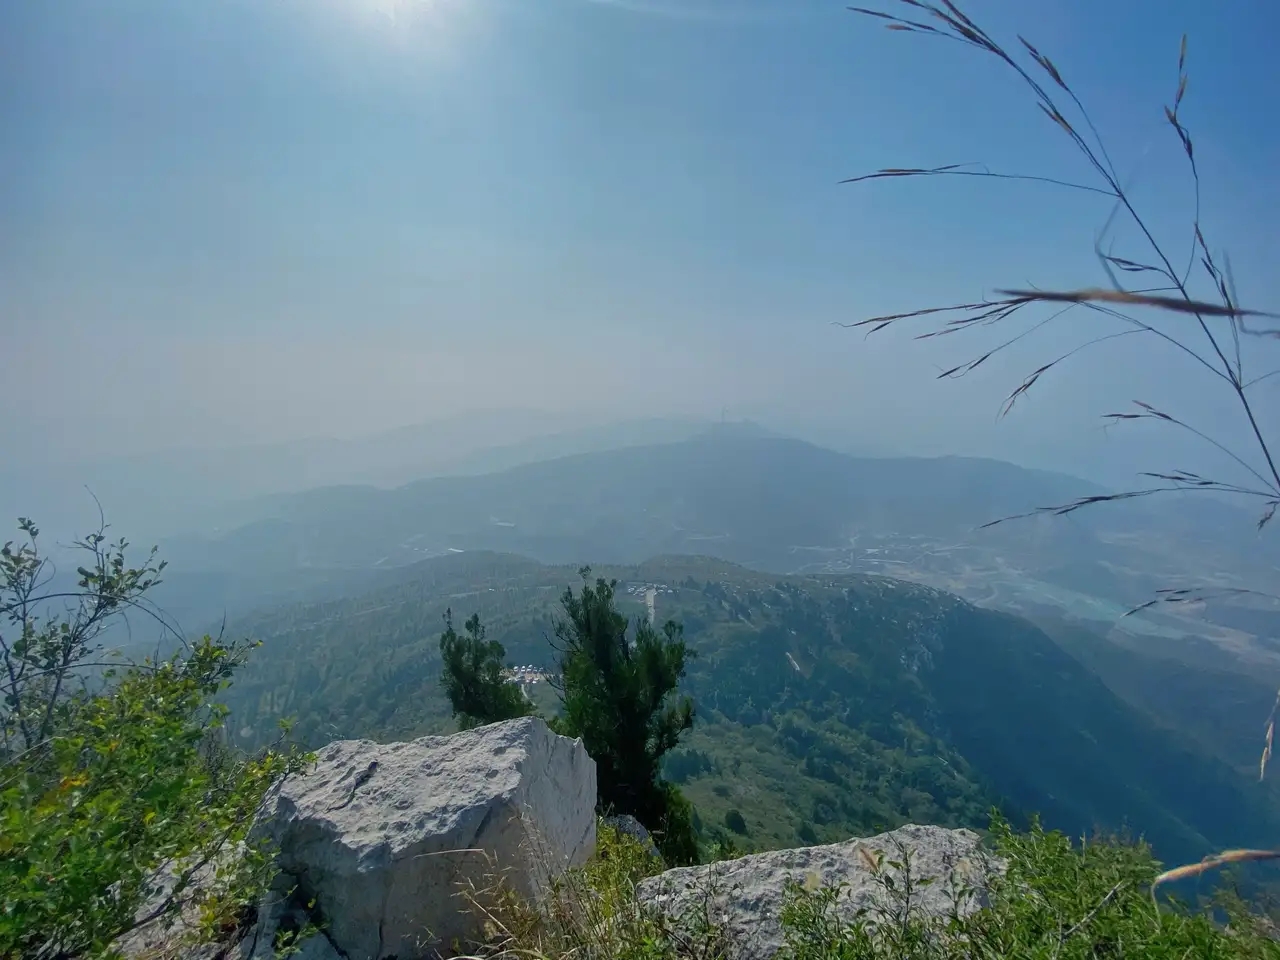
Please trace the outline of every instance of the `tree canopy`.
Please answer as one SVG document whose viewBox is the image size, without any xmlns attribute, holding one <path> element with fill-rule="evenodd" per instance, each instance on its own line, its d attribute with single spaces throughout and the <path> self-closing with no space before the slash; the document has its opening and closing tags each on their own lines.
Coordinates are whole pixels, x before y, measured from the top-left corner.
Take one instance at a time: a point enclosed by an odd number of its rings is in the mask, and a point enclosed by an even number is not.
<svg viewBox="0 0 1280 960">
<path fill-rule="evenodd" d="M 560 656 L 560 677 L 554 681 L 560 695 L 561 711 L 551 722 L 557 733 L 580 738 L 596 764 L 598 804 L 603 814 L 631 814 L 654 833 L 665 857 L 673 863 L 695 862 L 698 855 L 693 809 L 674 784 L 661 780 L 661 761 L 693 724 L 693 701 L 676 693 L 688 658 L 681 625 L 669 620 L 659 631 L 643 616 L 632 627 L 616 605 L 615 582 L 599 578 L 591 584 L 589 567 L 579 570 L 584 584 L 577 595 L 570 586 L 561 597 L 562 616 L 554 621 L 555 648 Z M 519 687 L 504 676 L 505 649 L 498 641 L 488 640 L 478 614 L 471 615 L 459 636 L 449 609 L 440 643 L 443 664 L 442 682 L 459 726 L 463 729 L 536 713 L 534 706 Z"/>
<path fill-rule="evenodd" d="M 445 615 L 446 628 L 439 641 L 443 664 L 442 681 L 460 730 L 533 714 L 534 707 L 518 685 L 503 677 L 505 649 L 497 640 L 486 640 L 486 631 L 477 614 L 473 614 L 464 624 L 465 634 L 459 636 L 453 624 L 452 611 L 448 610 Z"/>
<path fill-rule="evenodd" d="M 673 785 L 664 783 L 660 775 L 662 758 L 694 723 L 692 699 L 676 694 L 688 657 L 681 624 L 668 620 L 659 631 L 644 617 L 637 618 L 633 630 L 616 606 L 616 582 L 597 578 L 593 586 L 588 567 L 580 571 L 583 583 L 579 594 L 567 587 L 561 600 L 565 615 L 555 623 L 556 646 L 560 654 L 562 712 L 559 725 L 565 734 L 581 737 L 590 755 L 596 760 L 600 805 L 605 811 L 631 814 L 659 835 L 659 844 L 670 860 L 689 860 L 697 856 L 689 806 Z"/>
</svg>

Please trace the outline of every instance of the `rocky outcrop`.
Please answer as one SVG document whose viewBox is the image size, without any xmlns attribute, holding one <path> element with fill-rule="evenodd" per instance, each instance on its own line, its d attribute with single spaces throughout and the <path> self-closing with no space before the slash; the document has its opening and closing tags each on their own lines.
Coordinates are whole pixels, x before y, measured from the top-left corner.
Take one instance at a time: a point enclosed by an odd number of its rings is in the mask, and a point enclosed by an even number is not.
<svg viewBox="0 0 1280 960">
<path fill-rule="evenodd" d="M 660 854 L 649 832 L 634 816 L 626 814 L 618 814 L 605 817 L 602 821 L 603 825 L 608 827 L 636 841 L 651 857 L 659 857 Z"/>
<path fill-rule="evenodd" d="M 587 861 L 595 847 L 596 768 L 580 741 L 555 736 L 541 719 L 525 718 L 452 735 L 381 745 L 368 741 L 336 741 L 320 751 L 315 769 L 278 787 L 258 829 L 277 845 L 280 875 L 244 938 L 200 953 L 174 952 L 178 930 L 141 931 L 120 946 L 127 957 L 191 956 L 201 960 L 271 960 L 281 931 L 300 933 L 298 960 L 414 960 L 457 955 L 487 937 L 485 911 L 495 907 L 486 892 L 498 887 L 536 904 L 559 872 Z M 785 942 L 780 917 L 791 880 L 809 889 L 838 888 L 835 912 L 847 920 L 864 911 L 874 920 L 887 903 L 877 872 L 892 873 L 902 889 L 902 870 L 891 863 L 908 859 L 915 885 L 911 908 L 926 915 L 968 912 L 984 904 L 989 881 L 1004 865 L 984 851 L 976 833 L 929 826 L 907 826 L 869 839 L 750 855 L 709 865 L 672 869 L 641 883 L 636 893 L 641 904 L 702 941 L 710 930 L 726 950 L 726 960 L 770 960 Z M 630 816 L 610 816 L 604 823 L 656 852 L 647 830 Z"/>
<path fill-rule="evenodd" d="M 596 768 L 580 742 L 555 735 L 540 718 L 524 718 L 451 735 L 382 745 L 369 741 L 339 741 L 320 750 L 315 770 L 283 784 L 261 826 L 279 847 L 278 864 L 303 901 L 314 900 L 324 939 L 349 960 L 429 958 L 455 941 L 465 944 L 483 938 L 483 917 L 466 892 L 491 890 L 500 880 L 507 889 L 535 901 L 558 872 L 587 860 L 595 846 Z M 257 931 L 259 943 L 269 942 L 270 930 Z"/>
<path fill-rule="evenodd" d="M 908 855 L 912 878 L 933 880 L 913 893 L 912 907 L 924 914 L 945 915 L 954 907 L 966 913 L 984 904 L 986 884 L 1003 866 L 981 849 L 979 837 L 972 831 L 910 825 L 868 839 L 757 854 L 707 865 L 669 870 L 640 884 L 638 898 L 677 925 L 709 922 L 723 932 L 731 960 L 770 960 L 785 942 L 780 917 L 789 879 L 809 888 L 841 888 L 835 910 L 847 920 L 865 908 L 873 915 L 884 906 L 883 887 L 875 880 L 876 864 L 900 878 L 900 870 L 887 865 Z"/>
</svg>

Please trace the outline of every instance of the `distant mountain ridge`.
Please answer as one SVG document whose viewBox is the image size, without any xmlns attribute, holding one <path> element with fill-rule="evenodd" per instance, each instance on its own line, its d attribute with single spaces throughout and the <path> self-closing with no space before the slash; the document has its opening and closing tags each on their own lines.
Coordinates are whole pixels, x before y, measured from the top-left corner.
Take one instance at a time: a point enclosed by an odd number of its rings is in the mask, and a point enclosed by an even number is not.
<svg viewBox="0 0 1280 960">
<path fill-rule="evenodd" d="M 874 459 L 853 457 L 800 441 L 742 427 L 707 432 L 683 441 L 569 455 L 483 475 L 426 479 L 391 490 L 354 486 L 325 488 L 276 497 L 260 505 L 271 515 L 219 539 L 189 538 L 171 544 L 187 568 L 220 569 L 249 560 L 261 549 L 304 566 L 358 567 L 406 562 L 452 549 L 510 550 L 553 563 L 590 558 L 610 562 L 633 562 L 658 553 L 707 552 L 706 541 L 716 542 L 715 554 L 737 562 L 768 564 L 794 546 L 838 545 L 856 530 L 959 534 L 1008 515 L 1099 491 L 1085 481 L 994 461 L 953 457 L 933 459 Z"/>
<path fill-rule="evenodd" d="M 91 462 L 28 463 L 24 461 L 0 465 L 0 501 L 8 501 L 16 513 L 40 518 L 45 529 L 71 521 L 66 538 L 83 532 L 70 517 L 94 517 L 93 491 L 111 522 L 137 539 L 238 525 L 262 518 L 250 502 L 259 497 L 337 485 L 370 485 L 389 489 L 428 476 L 489 472 L 571 453 L 683 439 L 709 427 L 710 421 L 696 418 L 654 417 L 602 422 L 598 418 L 519 409 L 478 411 L 349 439 L 322 437 L 221 448 L 194 447 Z"/>
<path fill-rule="evenodd" d="M 230 615 L 323 590 L 344 596 L 364 587 L 371 575 L 458 550 L 516 553 L 549 563 L 635 563 L 663 553 L 711 556 L 775 573 L 871 572 L 931 583 L 987 606 L 1028 615 L 1050 608 L 1089 620 L 1120 624 L 1125 610 L 1148 601 L 1164 586 L 1227 585 L 1270 591 L 1266 572 L 1280 563 L 1280 540 L 1256 538 L 1253 517 L 1233 506 L 1187 497 L 1107 504 L 1061 517 L 1041 516 L 984 528 L 983 524 L 1106 491 L 1078 478 L 977 458 L 869 458 L 844 454 L 745 423 L 724 423 L 677 441 L 581 452 L 485 474 L 428 478 L 392 489 L 351 484 L 271 497 L 250 504 L 252 520 L 218 536 L 185 536 L 161 542 L 162 554 L 189 579 L 177 599 L 182 620 L 207 619 L 224 609 Z M 1211 629 L 1239 648 L 1241 639 L 1197 620 L 1193 609 L 1180 619 L 1164 608 L 1124 621 L 1128 629 L 1198 634 Z M 1264 625 L 1266 617 L 1240 615 L 1220 604 L 1212 609 L 1219 622 Z M 202 597 L 197 584 L 208 575 L 210 595 Z"/>
</svg>

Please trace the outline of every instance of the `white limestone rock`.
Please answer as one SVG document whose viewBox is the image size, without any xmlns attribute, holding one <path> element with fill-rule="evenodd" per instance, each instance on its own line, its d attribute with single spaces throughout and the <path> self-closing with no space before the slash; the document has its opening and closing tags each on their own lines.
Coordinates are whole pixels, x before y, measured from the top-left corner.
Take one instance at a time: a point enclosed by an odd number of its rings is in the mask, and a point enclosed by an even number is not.
<svg viewBox="0 0 1280 960">
<path fill-rule="evenodd" d="M 770 960 L 785 943 L 779 916 L 784 902 L 788 878 L 811 888 L 843 887 L 837 906 L 839 916 L 849 920 L 863 907 L 874 915 L 883 900 L 882 891 L 874 879 L 872 867 L 877 853 L 884 853 L 884 863 L 899 860 L 903 850 L 909 851 L 913 878 L 935 878 L 933 883 L 917 891 L 914 904 L 925 915 L 947 915 L 954 902 L 963 914 L 984 904 L 987 884 L 1004 866 L 982 849 L 977 833 L 932 826 L 907 825 L 889 833 L 834 844 L 768 852 L 707 865 L 672 869 L 643 882 L 636 893 L 641 901 L 679 925 L 710 920 L 726 937 L 729 960 Z M 968 886 L 970 895 L 957 897 L 950 893 Z"/>
<path fill-rule="evenodd" d="M 595 847 L 596 771 L 581 742 L 554 735 L 542 719 L 523 718 L 450 735 L 389 744 L 340 740 L 318 751 L 315 770 L 284 782 L 261 826 L 279 845 L 279 865 L 305 899 L 313 898 L 328 941 L 351 960 L 428 958 L 458 940 L 464 944 L 484 938 L 483 919 L 463 891 L 491 888 L 500 875 L 509 889 L 536 900 L 556 874 L 589 858 Z"/>
</svg>

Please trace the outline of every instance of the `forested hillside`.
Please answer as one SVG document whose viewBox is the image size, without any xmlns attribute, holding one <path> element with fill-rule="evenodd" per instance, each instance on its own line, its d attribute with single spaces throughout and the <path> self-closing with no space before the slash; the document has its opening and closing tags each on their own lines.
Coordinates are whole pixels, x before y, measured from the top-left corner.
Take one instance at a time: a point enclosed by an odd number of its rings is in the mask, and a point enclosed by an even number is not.
<svg viewBox="0 0 1280 960">
<path fill-rule="evenodd" d="M 1077 835 L 1097 827 L 1143 832 L 1166 860 L 1198 858 L 1211 848 L 1243 844 L 1280 828 L 1273 793 L 1127 703 L 1039 629 L 1018 617 L 986 611 L 931 588 L 875 577 L 775 577 L 700 558 L 666 558 L 635 567 L 595 571 L 619 579 L 626 612 L 643 615 L 645 586 L 654 586 L 657 618 L 679 620 L 694 656 L 684 688 L 695 698 L 699 722 L 668 761 L 668 772 L 696 805 L 704 831 L 730 831 L 741 845 L 771 847 L 858 835 L 910 821 L 982 825 L 993 802 L 1017 816 L 1037 810 L 1049 825 Z M 311 746 L 341 737 L 401 738 L 447 729 L 449 710 L 441 690 L 438 642 L 447 608 L 460 618 L 477 612 L 512 663 L 549 667 L 555 661 L 549 640 L 560 594 L 577 573 L 504 554 L 455 554 L 396 572 L 394 579 L 361 597 L 284 608 L 229 627 L 265 642 L 228 694 L 235 728 L 244 744 L 267 735 L 279 716 L 295 716 L 297 734 Z"/>
<path fill-rule="evenodd" d="M 1079 624 L 1046 615 L 1036 620 L 1059 645 L 1096 674 L 1115 693 L 1165 726 L 1231 764 L 1251 778 L 1257 775 L 1264 738 L 1263 724 L 1277 698 L 1275 673 L 1232 656 L 1229 652 L 1205 640 L 1160 638 L 1106 637 Z"/>
</svg>

